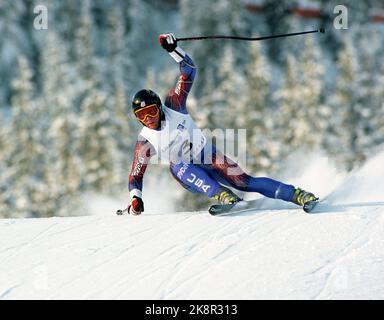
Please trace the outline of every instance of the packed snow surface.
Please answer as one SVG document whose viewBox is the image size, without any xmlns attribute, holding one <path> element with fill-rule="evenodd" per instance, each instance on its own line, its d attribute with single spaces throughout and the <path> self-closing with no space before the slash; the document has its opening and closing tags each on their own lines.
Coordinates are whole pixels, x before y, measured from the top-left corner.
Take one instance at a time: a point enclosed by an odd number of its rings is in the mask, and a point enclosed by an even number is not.
<svg viewBox="0 0 384 320">
<path fill-rule="evenodd" d="M 114 215 L 114 210 L 108 210 L 103 214 L 82 217 L 37 219 L 14 219 L 0 220 L 0 299 L 384 299 L 384 153 L 379 153 L 358 170 L 342 178 L 321 164 L 321 159 L 316 167 L 303 172 L 296 182 L 307 185 L 326 200 L 316 212 L 311 215 L 281 201 L 265 201 L 263 208 L 223 217 L 214 217 L 205 212 L 162 212 L 152 207 L 139 217 Z"/>
</svg>

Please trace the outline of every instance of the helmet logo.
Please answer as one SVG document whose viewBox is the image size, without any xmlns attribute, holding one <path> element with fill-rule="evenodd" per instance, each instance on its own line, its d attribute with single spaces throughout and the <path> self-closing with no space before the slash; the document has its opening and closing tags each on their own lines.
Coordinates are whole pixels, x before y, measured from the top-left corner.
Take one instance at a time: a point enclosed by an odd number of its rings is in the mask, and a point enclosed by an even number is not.
<svg viewBox="0 0 384 320">
<path fill-rule="evenodd" d="M 143 107 L 145 107 L 145 101 L 141 101 L 141 102 L 140 106 Z"/>
</svg>

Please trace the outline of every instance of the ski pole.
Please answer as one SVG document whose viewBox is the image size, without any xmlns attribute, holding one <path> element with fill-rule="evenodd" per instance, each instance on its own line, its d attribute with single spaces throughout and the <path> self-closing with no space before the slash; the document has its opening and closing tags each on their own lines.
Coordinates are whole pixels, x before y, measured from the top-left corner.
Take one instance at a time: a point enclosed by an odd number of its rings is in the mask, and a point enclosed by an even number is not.
<svg viewBox="0 0 384 320">
<path fill-rule="evenodd" d="M 216 35 L 212 36 L 200 36 L 194 37 L 178 38 L 175 40 L 180 41 L 200 40 L 209 39 L 226 39 L 241 40 L 254 41 L 263 40 L 282 37 L 286 37 L 300 35 L 312 33 L 318 33 L 318 32 L 322 33 L 326 32 L 324 28 L 320 28 L 320 29 L 308 31 L 292 33 L 276 35 L 268 36 L 253 38 L 249 37 L 229 36 Z"/>
</svg>

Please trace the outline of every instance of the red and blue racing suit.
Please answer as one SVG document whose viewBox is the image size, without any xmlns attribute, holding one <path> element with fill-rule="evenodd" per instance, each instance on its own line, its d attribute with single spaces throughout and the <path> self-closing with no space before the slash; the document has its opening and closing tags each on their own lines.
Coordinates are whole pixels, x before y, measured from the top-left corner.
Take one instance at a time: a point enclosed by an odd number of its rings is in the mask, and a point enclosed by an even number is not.
<svg viewBox="0 0 384 320">
<path fill-rule="evenodd" d="M 170 170 L 174 178 L 184 187 L 188 190 L 194 193 L 204 193 L 210 198 L 221 191 L 223 185 L 247 192 L 257 192 L 267 197 L 290 201 L 293 196 L 295 187 L 272 179 L 263 177 L 254 177 L 247 174 L 233 161 L 214 147 L 210 145 L 211 151 L 209 164 L 204 164 L 204 152 L 201 152 L 202 161 L 198 164 L 180 162 L 176 164 L 170 163 Z M 191 58 L 186 54 L 183 59 L 179 64 L 179 68 L 181 74 L 176 85 L 167 95 L 165 101 L 165 106 L 180 113 L 187 114 L 186 101 L 194 80 L 196 73 L 196 68 Z M 145 171 L 150 159 L 155 153 L 154 149 L 146 139 L 139 135 L 134 151 L 134 156 L 130 175 L 129 176 L 129 188 L 131 197 L 136 196 L 142 197 L 141 193 L 143 186 L 143 179 Z M 228 174 L 228 169 L 232 169 L 236 174 Z M 197 177 L 201 183 L 196 185 L 195 181 Z"/>
</svg>

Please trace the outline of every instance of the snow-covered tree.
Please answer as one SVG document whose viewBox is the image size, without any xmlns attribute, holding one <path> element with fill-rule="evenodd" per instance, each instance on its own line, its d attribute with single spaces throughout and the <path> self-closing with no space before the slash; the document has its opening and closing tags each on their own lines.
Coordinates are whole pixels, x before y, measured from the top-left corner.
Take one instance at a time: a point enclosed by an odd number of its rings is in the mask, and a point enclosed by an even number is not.
<svg viewBox="0 0 384 320">
<path fill-rule="evenodd" d="M 291 148 L 299 148 L 301 145 L 301 140 L 309 131 L 308 125 L 301 117 L 301 96 L 300 83 L 298 79 L 298 64 L 297 59 L 290 54 L 287 59 L 287 64 L 284 79 L 283 87 L 278 90 L 275 95 L 279 105 L 275 120 L 276 125 L 276 129 L 275 133 L 278 135 L 281 146 L 279 149 L 280 159 L 289 154 Z"/>
<path fill-rule="evenodd" d="M 376 146 L 383 145 L 384 143 L 384 68 L 381 66 L 381 72 L 375 76 L 375 83 L 374 96 L 375 98 L 372 105 L 372 109 L 373 113 L 371 116 L 371 123 L 372 127 L 371 138 L 372 149 Z"/>
<path fill-rule="evenodd" d="M 183 33 L 187 36 L 212 35 L 228 35 L 243 36 L 249 33 L 247 21 L 245 17 L 245 7 L 243 1 L 217 0 L 213 6 L 211 2 L 202 0 L 195 1 L 189 0 L 180 0 L 180 10 Z M 195 41 L 187 46 L 199 70 L 199 76 L 196 82 L 195 88 L 199 91 L 205 87 L 205 83 L 208 72 L 213 74 L 216 84 L 219 80 L 218 72 L 223 53 L 223 40 L 209 40 L 205 41 Z M 243 67 L 248 58 L 247 43 L 240 41 L 226 41 L 226 45 L 234 47 L 234 62 L 237 68 Z"/>
<path fill-rule="evenodd" d="M 114 7 L 108 18 L 109 19 L 108 38 L 108 44 L 110 64 L 109 68 L 111 77 L 110 82 L 112 85 L 112 91 L 114 91 L 116 100 L 116 112 L 119 117 L 124 117 L 126 114 L 126 103 L 125 80 L 125 73 L 127 62 L 126 54 L 127 52 L 127 47 L 125 33 L 126 27 L 122 12 L 119 7 Z"/>
<path fill-rule="evenodd" d="M 247 167 L 253 172 L 261 172 L 271 168 L 274 148 L 273 150 L 273 141 L 270 141 L 270 135 L 273 130 L 273 120 L 271 106 L 269 98 L 271 86 L 270 85 L 271 78 L 268 63 L 262 51 L 260 42 L 252 42 L 250 46 L 250 61 L 247 68 L 246 77 L 245 101 L 237 106 L 238 111 L 237 127 L 247 129 Z"/>
<path fill-rule="evenodd" d="M 75 199 L 81 190 L 82 178 L 82 164 L 77 147 L 78 131 L 78 118 L 76 111 L 75 99 L 79 92 L 76 86 L 76 73 L 73 66 L 69 62 L 69 54 L 56 33 L 52 31 L 47 35 L 46 47 L 42 54 L 43 65 L 42 70 L 44 106 L 43 122 L 46 132 L 44 140 L 48 150 L 44 167 L 44 182 L 46 190 L 44 195 L 44 199 L 49 212 L 55 211 L 55 215 L 62 215 L 60 210 L 64 207 L 68 214 L 74 211 Z M 54 68 L 56 72 L 50 72 Z"/>
<path fill-rule="evenodd" d="M 280 150 L 281 157 L 284 158 L 291 153 L 300 149 L 305 150 L 309 150 L 319 148 L 326 130 L 327 120 L 329 116 L 329 107 L 322 105 L 322 96 L 324 68 L 321 63 L 319 50 L 316 44 L 309 36 L 305 41 L 305 48 L 298 61 L 294 56 L 289 56 L 282 88 L 277 91 L 276 96 L 278 98 L 279 108 L 276 118 L 277 118 L 278 127 L 277 132 L 280 138 L 282 144 Z"/>
<path fill-rule="evenodd" d="M 111 112 L 106 106 L 107 96 L 101 91 L 95 90 L 83 100 L 81 107 L 83 111 L 79 120 L 78 150 L 84 165 L 84 182 L 88 190 L 109 191 L 119 182 L 119 174 L 116 169 L 116 154 L 117 156 L 116 142 L 113 136 L 111 128 Z"/>
<path fill-rule="evenodd" d="M 7 160 L 9 153 L 12 149 L 12 141 L 10 141 L 11 133 L 11 127 L 6 120 L 2 112 L 0 112 L 0 171 L 0 217 L 11 217 L 13 209 L 12 184 L 12 170 L 8 167 Z"/>
<path fill-rule="evenodd" d="M 110 96 L 107 100 L 107 104 L 111 107 L 111 126 L 113 137 L 116 142 L 117 153 L 115 157 L 114 164 L 119 172 L 120 181 L 119 183 L 122 188 L 126 188 L 126 172 L 129 167 L 130 161 L 128 154 L 129 149 L 133 142 L 132 135 L 132 127 L 130 124 L 133 120 L 131 114 L 130 102 L 127 98 L 127 92 L 126 87 L 130 85 L 129 81 L 129 77 L 126 76 L 126 70 L 130 69 L 127 63 L 127 43 L 125 35 L 126 27 L 122 10 L 119 6 L 113 8 L 109 18 L 109 24 L 108 35 L 110 68 L 109 66 L 110 79 L 109 83 L 110 87 Z"/>
<path fill-rule="evenodd" d="M 332 126 L 334 139 L 330 145 L 331 152 L 339 161 L 346 162 L 347 169 L 352 169 L 355 163 L 363 160 L 363 156 L 360 141 L 361 115 L 362 107 L 359 103 L 358 81 L 359 69 L 356 53 L 349 37 L 345 42 L 343 50 L 339 52 L 338 67 L 338 73 L 335 92 L 332 100 L 333 108 Z"/>
<path fill-rule="evenodd" d="M 75 98 L 81 92 L 77 86 L 78 76 L 74 65 L 71 64 L 66 47 L 63 45 L 62 40 L 56 32 L 53 30 L 47 34 L 45 41 L 45 48 L 41 53 L 41 60 L 42 94 L 45 104 L 45 109 L 44 116 L 49 118 L 45 125 L 49 126 L 52 119 L 76 111 Z M 51 71 L 55 69 L 55 73 Z"/>
<path fill-rule="evenodd" d="M 34 201 L 33 195 L 42 177 L 43 172 L 41 164 L 44 163 L 45 153 L 42 137 L 43 133 L 40 127 L 39 121 L 41 114 L 40 106 L 35 99 L 35 89 L 32 80 L 33 75 L 27 61 L 24 57 L 20 57 L 18 63 L 19 76 L 12 83 L 14 91 L 12 99 L 12 112 L 11 133 L 7 138 L 10 145 L 7 162 L 8 169 L 11 173 L 12 189 L 15 211 L 23 216 L 30 215 L 34 216 L 39 215 L 39 203 Z"/>
<path fill-rule="evenodd" d="M 4 109 L 0 109 L 0 151 L 1 149 L 0 156 L 0 163 L 1 163 L 5 164 L 12 146 L 12 142 L 10 139 L 12 134 L 11 119 L 11 118 Z"/>
<path fill-rule="evenodd" d="M 381 106 L 378 91 L 380 81 L 379 77 L 382 63 L 380 57 L 382 53 L 380 46 L 382 45 L 382 32 L 371 23 L 372 8 L 377 6 L 376 1 L 355 1 L 347 4 L 348 12 L 348 34 L 343 35 L 343 49 L 338 52 L 336 89 L 332 101 L 333 106 L 339 107 L 336 112 L 340 115 L 339 134 L 340 139 L 339 143 L 342 147 L 338 158 L 346 164 L 347 168 L 351 169 L 363 161 L 369 152 L 378 142 L 376 133 L 379 132 L 377 120 L 381 118 Z M 334 147 L 335 152 L 337 155 L 337 147 Z"/>
<path fill-rule="evenodd" d="M 86 0 L 81 2 L 80 7 L 81 12 L 78 29 L 76 30 L 74 42 L 77 61 L 77 65 L 81 78 L 85 80 L 89 86 L 92 78 L 95 81 L 100 79 L 94 79 L 95 75 L 95 70 L 96 62 L 95 64 L 94 42 L 93 23 L 91 11 L 91 0 Z"/>
<path fill-rule="evenodd" d="M 205 84 L 204 88 L 202 88 L 199 101 L 197 108 L 199 109 L 196 113 L 196 120 L 200 126 L 200 127 L 210 129 L 216 129 L 215 123 L 215 119 L 217 116 L 217 109 L 215 105 L 215 100 L 213 94 L 216 90 L 214 77 L 213 72 L 210 68 L 206 75 Z"/>
<path fill-rule="evenodd" d="M 14 80 L 12 84 L 14 92 L 12 100 L 12 131 L 13 139 L 18 143 L 13 143 L 12 149 L 9 160 L 14 164 L 18 164 L 18 173 L 21 175 L 26 175 L 30 173 L 35 164 L 39 161 L 38 156 L 43 152 L 43 147 L 40 143 L 40 139 L 41 133 L 38 127 L 39 110 L 37 105 L 34 100 L 35 89 L 32 80 L 33 75 L 31 70 L 25 57 L 20 57 L 18 61 L 19 74 L 18 78 Z"/>
<path fill-rule="evenodd" d="M 323 28 L 327 31 L 319 37 L 319 41 L 324 51 L 328 53 L 334 62 L 337 58 L 337 54 L 342 46 L 342 39 L 345 34 L 342 30 L 335 29 L 333 26 L 333 23 L 336 16 L 333 12 L 335 7 L 340 4 L 347 5 L 335 0 L 318 0 L 319 5 L 319 9 L 322 13 L 319 19 L 319 27 Z"/>
<path fill-rule="evenodd" d="M 75 55 L 74 62 L 76 65 L 76 70 L 78 77 L 76 81 L 79 92 L 79 100 L 81 100 L 88 95 L 94 90 L 108 87 L 106 81 L 103 81 L 103 76 L 106 72 L 106 59 L 102 59 L 97 55 L 96 50 L 98 38 L 101 35 L 97 33 L 93 13 L 93 2 L 90 0 L 80 1 L 79 8 L 80 12 L 79 21 L 79 25 L 75 33 L 74 42 Z M 82 104 L 79 101 L 78 106 Z"/>
<path fill-rule="evenodd" d="M 16 77 L 16 68 L 18 56 L 23 53 L 23 54 L 28 60 L 28 55 L 30 52 L 30 42 L 23 29 L 22 19 L 26 13 L 26 3 L 22 1 L 11 2 L 7 1 L 1 1 L 0 6 L 0 32 L 1 36 L 0 47 L 0 61 L 1 65 L 0 70 L 0 105 L 2 106 L 9 103 L 9 99 L 11 88 L 9 84 L 12 79 Z"/>
<path fill-rule="evenodd" d="M 129 73 L 127 73 L 129 83 L 136 88 L 135 90 L 130 89 L 129 93 L 130 97 L 134 94 L 136 89 L 143 86 L 144 84 L 147 67 L 152 64 L 154 54 L 160 54 L 162 49 L 158 46 L 157 37 L 159 33 L 166 32 L 158 28 L 160 23 L 159 17 L 156 13 L 156 8 L 147 1 L 137 0 L 132 0 L 128 7 L 127 18 L 129 22 L 129 32 L 127 36 L 128 47 L 129 49 L 125 58 L 131 61 L 130 65 L 127 66 Z"/>
<path fill-rule="evenodd" d="M 368 156 L 370 152 L 383 142 L 383 106 L 384 88 L 383 73 L 384 69 L 381 61 L 381 57 L 384 51 L 383 42 L 380 40 L 382 35 L 380 31 L 376 29 L 369 32 L 361 39 L 357 33 L 354 37 L 353 43 L 355 47 L 355 51 L 358 61 L 358 76 L 357 74 L 356 92 L 358 96 L 360 119 L 361 126 L 359 135 L 361 144 L 364 151 L 365 156 Z"/>
<path fill-rule="evenodd" d="M 295 24 L 290 10 L 297 6 L 297 1 L 287 0 L 278 1 L 272 0 L 265 0 L 263 4 L 263 10 L 266 24 L 268 28 L 268 34 L 273 35 L 283 34 L 289 32 L 296 32 L 292 29 L 298 24 Z M 267 43 L 269 54 L 271 61 L 283 64 L 287 55 L 295 53 L 290 50 L 286 50 L 293 48 L 288 44 L 293 43 L 297 43 L 297 39 L 287 39 L 282 40 L 280 39 L 270 39 Z"/>
<path fill-rule="evenodd" d="M 321 52 L 317 42 L 315 42 L 313 37 L 310 36 L 305 38 L 304 43 L 304 49 L 298 65 L 301 78 L 301 83 L 300 87 L 301 91 L 301 109 L 297 115 L 308 123 L 310 131 L 302 143 L 313 149 L 320 146 L 324 136 L 326 134 L 325 129 L 327 125 L 331 112 L 330 108 L 322 103 L 323 101 L 324 71 L 325 72 L 324 66 L 321 60 Z"/>
<path fill-rule="evenodd" d="M 224 52 L 221 61 L 217 76 L 218 76 L 218 84 L 212 93 L 212 105 L 209 110 L 213 113 L 212 118 L 214 127 L 226 129 L 229 128 L 236 128 L 236 121 L 237 117 L 243 117 L 243 114 L 239 113 L 239 109 L 244 102 L 245 92 L 245 83 L 243 74 L 239 72 L 235 65 L 234 50 L 232 46 L 226 45 L 224 48 Z"/>
</svg>

